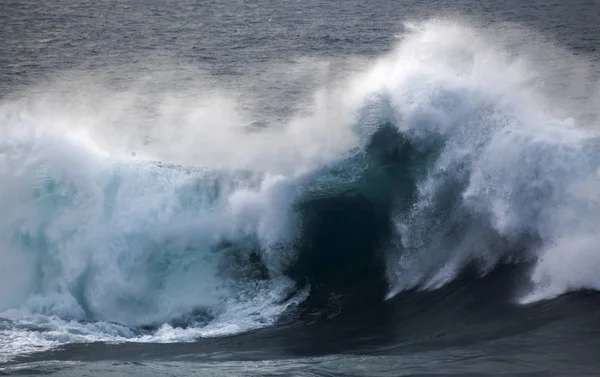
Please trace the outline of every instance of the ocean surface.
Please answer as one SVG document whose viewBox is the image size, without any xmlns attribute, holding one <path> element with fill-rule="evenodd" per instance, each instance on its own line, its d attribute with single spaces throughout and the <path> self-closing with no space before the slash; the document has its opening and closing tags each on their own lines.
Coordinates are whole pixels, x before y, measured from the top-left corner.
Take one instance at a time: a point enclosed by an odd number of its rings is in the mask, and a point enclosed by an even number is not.
<svg viewBox="0 0 600 377">
<path fill-rule="evenodd" d="M 107 376 L 422 376 L 455 375 L 600 376 L 600 0 L 515 0 L 237 1 L 98 0 L 0 1 L 0 375 Z"/>
</svg>

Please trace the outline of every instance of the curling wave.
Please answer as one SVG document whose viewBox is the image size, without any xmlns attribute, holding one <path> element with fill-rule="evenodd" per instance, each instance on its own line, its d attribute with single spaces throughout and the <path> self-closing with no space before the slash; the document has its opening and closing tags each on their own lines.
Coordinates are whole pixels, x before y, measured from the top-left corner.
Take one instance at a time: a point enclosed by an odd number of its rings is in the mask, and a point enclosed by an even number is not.
<svg viewBox="0 0 600 377">
<path fill-rule="evenodd" d="M 331 139 L 313 139 L 310 155 L 299 153 L 290 139 L 298 139 L 298 132 L 324 132 L 310 128 L 270 136 L 269 141 L 289 148 L 273 150 L 286 161 L 302 156 L 296 169 L 275 173 L 262 164 L 251 169 L 205 168 L 111 156 L 86 135 L 55 126 L 40 126 L 40 120 L 13 104 L 4 106 L 2 122 L 4 131 L 0 144 L 0 318 L 0 339 L 8 354 L 74 341 L 178 341 L 235 333 L 274 324 L 282 315 L 316 309 L 336 294 L 389 299 L 407 290 L 435 290 L 446 286 L 468 268 L 481 276 L 510 265 L 528 277 L 510 299 L 528 303 L 583 289 L 600 289 L 598 239 L 594 226 L 600 215 L 598 184 L 599 154 L 596 131 L 581 128 L 576 114 L 563 120 L 552 111 L 526 59 L 492 44 L 480 31 L 445 22 L 429 22 L 414 28 L 391 55 L 381 60 L 368 74 L 352 83 L 345 104 L 353 120 L 344 126 L 348 131 L 331 130 L 336 135 L 353 135 L 330 148 Z M 254 158 L 263 152 L 264 144 L 259 143 Z"/>
</svg>

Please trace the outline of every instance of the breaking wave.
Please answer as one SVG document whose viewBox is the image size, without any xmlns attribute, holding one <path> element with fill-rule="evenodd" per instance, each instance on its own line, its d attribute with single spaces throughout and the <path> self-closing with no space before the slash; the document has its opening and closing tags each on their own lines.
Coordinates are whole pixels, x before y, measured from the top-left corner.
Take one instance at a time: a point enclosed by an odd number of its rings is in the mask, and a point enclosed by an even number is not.
<svg viewBox="0 0 600 377">
<path fill-rule="evenodd" d="M 314 298 L 339 293 L 376 295 L 382 302 L 409 290 L 434 290 L 446 286 L 467 269 L 474 269 L 481 278 L 502 265 L 528 277 L 512 296 L 515 303 L 526 304 L 583 289 L 600 289 L 600 242 L 595 225 L 600 218 L 598 174 L 600 156 L 594 114 L 568 113 L 569 103 L 556 107 L 545 86 L 549 78 L 520 47 L 492 38 L 493 33 L 437 20 L 412 27 L 396 50 L 338 92 L 333 108 L 324 106 L 286 126 L 249 131 L 227 117 L 229 102 L 209 100 L 208 107 L 167 106 L 169 116 L 147 119 L 149 125 L 135 135 L 103 101 L 83 116 L 60 101 L 57 108 L 33 93 L 0 106 L 0 209 L 0 342 L 4 358 L 69 342 L 114 341 L 171 342 L 238 333 L 270 325 L 318 306 Z"/>
</svg>

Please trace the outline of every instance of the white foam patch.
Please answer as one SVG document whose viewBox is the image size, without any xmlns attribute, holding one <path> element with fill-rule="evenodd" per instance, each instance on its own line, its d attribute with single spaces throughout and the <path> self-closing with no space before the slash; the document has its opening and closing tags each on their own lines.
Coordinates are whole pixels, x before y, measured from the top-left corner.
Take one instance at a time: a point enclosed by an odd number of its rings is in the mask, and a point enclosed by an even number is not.
<svg viewBox="0 0 600 377">
<path fill-rule="evenodd" d="M 88 323 L 82 323 L 74 320 L 68 321 L 52 315 L 32 314 L 26 310 L 10 310 L 0 314 L 0 362 L 6 362 L 17 356 L 34 352 L 42 352 L 63 344 L 72 343 L 109 342 L 122 342 L 134 338 L 134 334 L 128 327 L 104 322 Z"/>
<path fill-rule="evenodd" d="M 34 314 L 28 309 L 8 310 L 0 314 L 0 362 L 9 361 L 19 355 L 45 351 L 64 344 L 101 342 L 114 343 L 132 342 L 137 343 L 159 343 L 192 342 L 202 338 L 232 335 L 272 325 L 280 315 L 300 304 L 308 296 L 308 289 L 301 290 L 288 300 L 282 302 L 281 297 L 288 293 L 294 283 L 284 278 L 274 280 L 267 286 L 257 287 L 247 292 L 250 297 L 237 297 L 224 304 L 228 307 L 208 324 L 191 324 L 185 328 L 164 324 L 151 333 L 142 335 L 125 326 L 107 322 L 81 322 L 77 320 L 66 320 L 58 315 Z"/>
</svg>

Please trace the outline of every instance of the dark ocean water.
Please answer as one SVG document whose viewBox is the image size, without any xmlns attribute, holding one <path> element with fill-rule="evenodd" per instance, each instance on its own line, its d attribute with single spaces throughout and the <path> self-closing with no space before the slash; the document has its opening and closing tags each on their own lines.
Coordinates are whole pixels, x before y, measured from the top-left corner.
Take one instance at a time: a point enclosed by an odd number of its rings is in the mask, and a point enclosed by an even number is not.
<svg viewBox="0 0 600 377">
<path fill-rule="evenodd" d="M 596 228 L 600 218 L 600 1 L 582 1 L 272 1 L 5 1 L 0 2 L 0 345 L 0 375 L 113 376 L 209 376 L 600 375 L 600 239 Z"/>
</svg>

